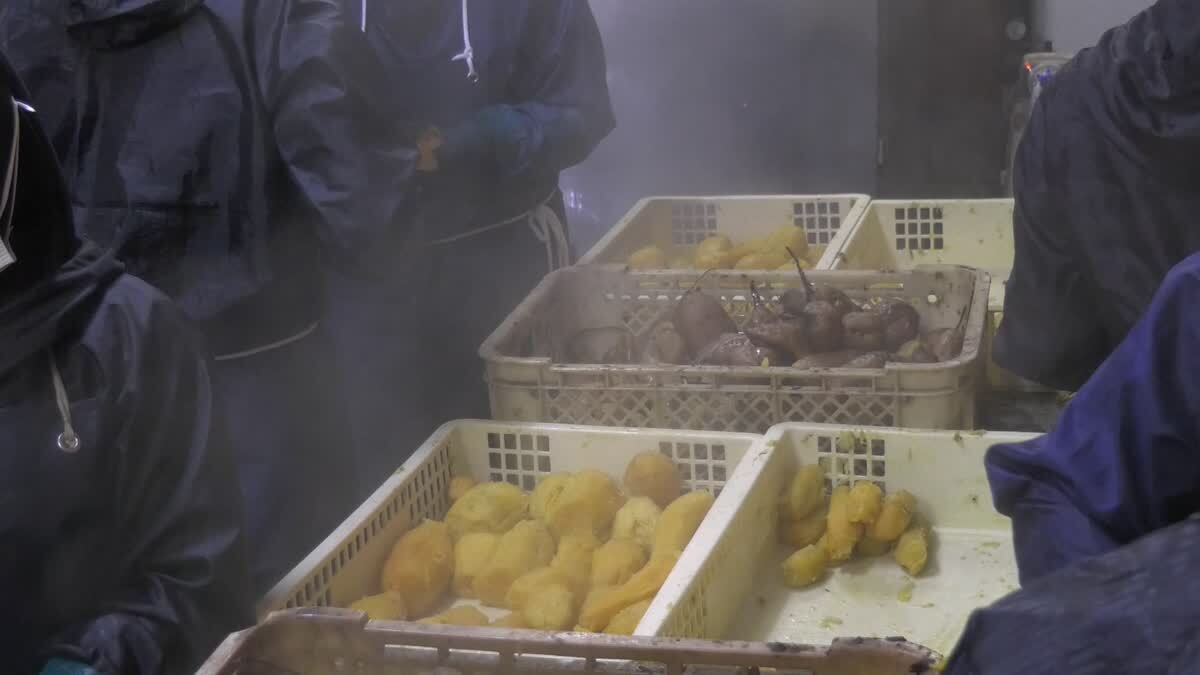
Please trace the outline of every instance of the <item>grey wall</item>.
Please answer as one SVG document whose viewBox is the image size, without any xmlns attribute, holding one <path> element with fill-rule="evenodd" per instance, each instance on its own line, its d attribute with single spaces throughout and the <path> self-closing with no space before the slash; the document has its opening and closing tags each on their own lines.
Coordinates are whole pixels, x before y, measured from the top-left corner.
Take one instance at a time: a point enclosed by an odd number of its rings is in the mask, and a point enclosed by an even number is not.
<svg viewBox="0 0 1200 675">
<path fill-rule="evenodd" d="M 1101 34 L 1113 27 L 1123 23 L 1138 12 L 1152 4 L 1151 0 L 1035 0 L 1034 31 L 1038 44 L 1051 39 L 1057 52 L 1074 52 L 1094 44 Z"/>
<path fill-rule="evenodd" d="M 564 177 L 564 189 L 575 191 L 582 200 L 571 213 L 577 250 L 584 251 L 640 197 L 656 194 L 721 194 L 791 192 L 871 192 L 874 185 L 877 120 L 877 0 L 591 0 L 607 45 L 610 84 L 619 127 L 590 159 Z"/>
</svg>

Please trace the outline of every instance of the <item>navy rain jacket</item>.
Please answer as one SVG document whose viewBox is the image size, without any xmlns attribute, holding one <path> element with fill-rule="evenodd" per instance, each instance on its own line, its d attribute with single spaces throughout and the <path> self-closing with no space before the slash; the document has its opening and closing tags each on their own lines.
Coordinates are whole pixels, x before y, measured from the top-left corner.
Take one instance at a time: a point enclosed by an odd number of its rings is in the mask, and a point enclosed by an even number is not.
<svg viewBox="0 0 1200 675">
<path fill-rule="evenodd" d="M 238 494 L 230 459 L 214 425 L 210 378 L 198 341 L 175 306 L 156 290 L 126 275 L 110 256 L 74 237 L 66 191 L 47 138 L 30 122 L 22 132 L 18 193 L 12 240 L 18 263 L 0 273 L 0 594 L 6 606 L 0 617 L 0 658 L 3 672 L 24 675 L 38 672 L 47 659 L 56 657 L 88 664 L 101 673 L 185 673 L 202 661 L 224 635 L 252 621 L 239 529 Z M 57 441 L 69 420 L 81 442 L 73 453 L 62 449 Z M 65 413 L 56 402 L 55 366 L 68 400 Z M 0 76 L 8 67 L 0 57 Z"/>
<path fill-rule="evenodd" d="M 1196 182 L 1200 169 L 1200 3 L 1190 0 L 1161 0 L 1125 25 L 1106 32 L 1095 48 L 1081 51 L 1056 77 L 1038 99 L 1015 161 L 1014 268 L 1007 286 L 1004 316 L 994 347 L 996 363 L 1015 373 L 1053 388 L 1076 391 L 1126 336 L 1171 267 L 1200 248 L 1200 194 Z"/>
<path fill-rule="evenodd" d="M 333 264 L 355 266 L 366 252 L 379 251 L 397 233 L 414 153 L 390 141 L 399 137 L 360 92 L 379 90 L 378 77 L 356 21 L 347 22 L 340 0 L 6 0 L 0 14 L 0 46 L 19 53 L 18 72 L 30 82 L 35 104 L 53 115 L 50 125 L 72 189 L 78 229 L 102 246 L 116 248 L 130 271 L 160 288 L 177 301 L 189 317 L 201 322 L 216 354 L 253 349 L 297 334 L 319 319 L 318 255 L 325 254 Z"/>
<path fill-rule="evenodd" d="M 1127 675 L 1135 674 L 1194 675 L 1200 664 L 1200 576 L 1195 573 L 1200 563 L 1200 520 L 1191 519 L 1151 534 L 1126 547 L 1078 563 L 1035 581 L 992 605 L 973 613 L 943 673 L 947 675 Z"/>
<path fill-rule="evenodd" d="M 996 509 L 1012 518 L 1016 550 L 1023 584 L 1082 559 L 1111 551 L 1200 511 L 1200 371 L 1200 254 L 1195 254 L 1170 272 L 1146 313 L 1125 340 L 1067 407 L 1053 432 L 1026 443 L 993 446 L 985 458 Z"/>
<path fill-rule="evenodd" d="M 384 90 L 396 95 L 377 104 L 395 111 L 410 142 L 425 128 L 432 125 L 448 133 L 469 122 L 486 106 L 503 106 L 510 120 L 519 120 L 523 135 L 520 153 L 501 166 L 468 162 L 421 177 L 421 216 L 423 241 L 435 241 L 521 215 L 556 194 L 560 172 L 584 160 L 615 125 L 606 80 L 606 60 L 599 30 L 587 0 L 465 0 L 372 0 L 349 3 L 366 11 L 363 28 L 389 83 Z M 465 51 L 464 10 L 476 78 L 471 80 L 465 59 L 454 60 Z"/>
</svg>

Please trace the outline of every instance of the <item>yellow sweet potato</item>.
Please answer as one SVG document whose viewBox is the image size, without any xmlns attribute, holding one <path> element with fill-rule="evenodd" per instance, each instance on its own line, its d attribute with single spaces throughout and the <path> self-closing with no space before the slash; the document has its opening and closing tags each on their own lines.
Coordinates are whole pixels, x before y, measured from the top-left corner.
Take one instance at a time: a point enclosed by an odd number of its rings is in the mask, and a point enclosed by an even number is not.
<svg viewBox="0 0 1200 675">
<path fill-rule="evenodd" d="M 474 532 L 462 536 L 455 545 L 455 563 L 453 579 L 453 589 L 458 596 L 464 598 L 471 598 L 475 597 L 473 588 L 475 579 L 488 563 L 500 542 L 500 535 L 484 532 Z"/>
<path fill-rule="evenodd" d="M 553 558 L 555 550 L 554 540 L 544 525 L 538 521 L 528 520 L 519 523 L 501 537 L 493 555 L 484 568 L 476 577 L 474 585 L 475 595 L 485 604 L 495 607 L 504 607 L 507 593 L 513 582 L 527 572 L 548 565 Z"/>
<path fill-rule="evenodd" d="M 656 533 L 651 557 L 655 558 L 681 554 L 698 528 L 714 502 L 713 496 L 705 491 L 694 491 L 678 498 L 667 507 L 660 518 Z"/>
<path fill-rule="evenodd" d="M 591 580 L 591 587 L 617 586 L 624 583 L 646 564 L 646 553 L 640 544 L 631 540 L 613 539 L 598 548 L 593 557 Z"/>
<path fill-rule="evenodd" d="M 586 603 L 578 622 L 584 630 L 595 632 L 603 631 L 620 611 L 636 603 L 653 598 L 666 580 L 678 559 L 678 553 L 666 553 L 654 558 L 623 585 L 602 590 Z"/>
<path fill-rule="evenodd" d="M 863 534 L 864 526 L 858 523 L 851 522 L 849 518 L 849 497 L 850 489 L 845 485 L 835 488 L 831 496 L 829 509 L 827 517 L 827 526 L 825 536 L 826 546 L 831 563 L 843 562 L 850 559 L 855 547 Z"/>
<path fill-rule="evenodd" d="M 458 538 L 471 532 L 486 532 L 496 534 L 504 534 L 517 523 L 526 518 L 528 511 L 528 498 L 518 487 L 502 482 L 491 482 L 477 485 L 467 491 L 451 507 L 445 519 L 453 537 Z"/>
<path fill-rule="evenodd" d="M 394 545 L 382 571 L 381 582 L 383 590 L 399 592 L 404 598 L 409 616 L 421 616 L 436 606 L 449 586 L 453 574 L 454 562 L 453 544 L 448 527 L 444 523 L 428 520 L 403 535 Z"/>
</svg>

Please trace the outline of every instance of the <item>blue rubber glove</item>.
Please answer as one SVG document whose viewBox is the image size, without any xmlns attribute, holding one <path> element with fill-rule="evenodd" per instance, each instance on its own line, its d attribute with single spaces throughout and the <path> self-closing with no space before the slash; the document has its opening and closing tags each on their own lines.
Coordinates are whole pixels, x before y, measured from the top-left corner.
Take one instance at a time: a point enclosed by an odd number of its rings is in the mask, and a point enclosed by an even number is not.
<svg viewBox="0 0 1200 675">
<path fill-rule="evenodd" d="M 85 664 L 60 658 L 53 658 L 46 662 L 39 675 L 99 675 L 98 671 Z"/>
<path fill-rule="evenodd" d="M 534 117 L 514 106 L 500 104 L 484 107 L 470 120 L 444 133 L 443 143 L 438 152 L 439 166 L 456 170 L 476 166 L 485 172 L 504 177 L 515 176 L 527 170 L 533 164 L 533 159 L 543 142 L 542 130 Z"/>
</svg>

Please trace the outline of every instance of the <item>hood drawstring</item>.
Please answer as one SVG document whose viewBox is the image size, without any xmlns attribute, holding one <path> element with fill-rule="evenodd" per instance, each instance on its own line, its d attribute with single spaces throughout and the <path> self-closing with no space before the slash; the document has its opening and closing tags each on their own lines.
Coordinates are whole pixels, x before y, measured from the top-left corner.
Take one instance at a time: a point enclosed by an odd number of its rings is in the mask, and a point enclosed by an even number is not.
<svg viewBox="0 0 1200 675">
<path fill-rule="evenodd" d="M 529 225 L 537 238 L 546 248 L 548 267 L 548 271 L 552 272 L 556 270 L 570 265 L 570 249 L 564 225 L 558 215 L 546 202 L 541 202 L 530 214 Z"/>
<path fill-rule="evenodd" d="M 366 33 L 367 19 L 367 8 L 368 0 L 361 0 L 361 6 L 360 29 L 362 33 Z"/>
<path fill-rule="evenodd" d="M 63 424 L 63 431 L 57 436 L 57 445 L 63 452 L 74 453 L 78 451 L 80 446 L 80 440 L 72 425 L 69 401 L 57 362 L 56 358 L 51 351 L 50 358 L 51 372 L 53 384 L 55 391 L 56 404 Z"/>
<path fill-rule="evenodd" d="M 467 77 L 471 82 L 477 82 L 479 77 L 476 71 L 473 56 L 473 49 L 470 36 L 469 23 L 469 19 L 468 0 L 461 0 L 462 12 L 463 51 L 452 58 L 452 61 L 465 61 L 468 70 Z"/>
</svg>

